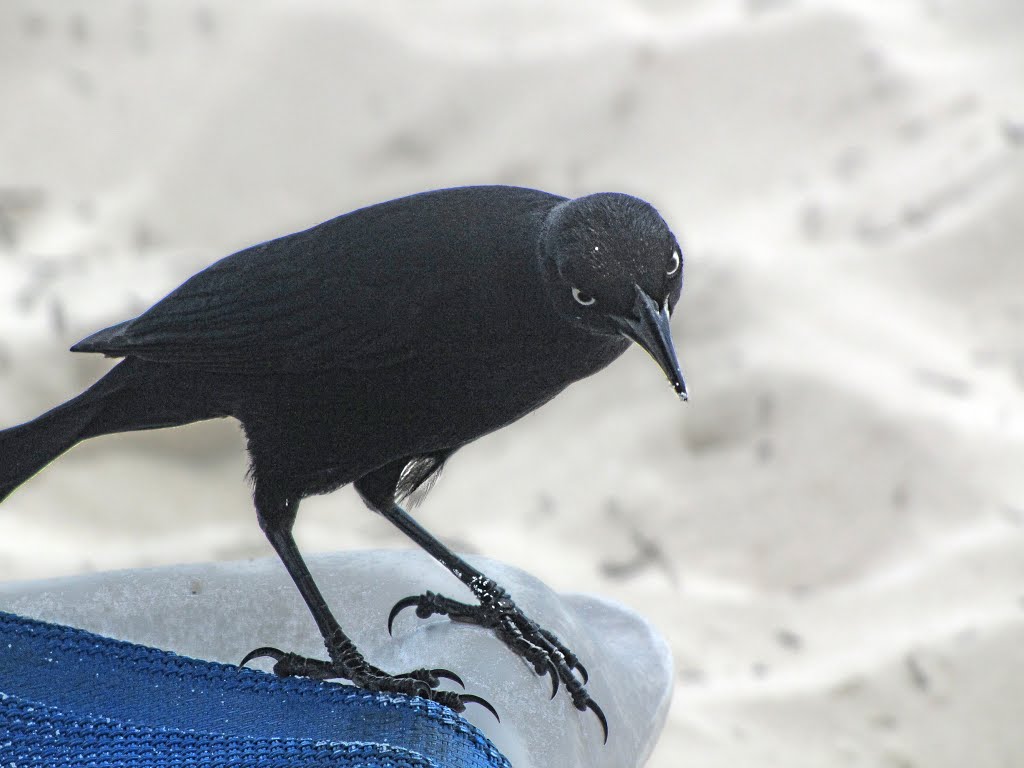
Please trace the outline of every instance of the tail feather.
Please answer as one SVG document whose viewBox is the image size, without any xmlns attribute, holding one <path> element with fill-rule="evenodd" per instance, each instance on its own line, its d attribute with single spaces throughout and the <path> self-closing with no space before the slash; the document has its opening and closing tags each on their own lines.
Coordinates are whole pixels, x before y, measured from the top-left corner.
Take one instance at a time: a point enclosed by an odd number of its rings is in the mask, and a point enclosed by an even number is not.
<svg viewBox="0 0 1024 768">
<path fill-rule="evenodd" d="M 205 377 L 196 378 L 192 373 L 169 366 L 128 358 L 119 363 L 85 392 L 29 422 L 0 432 L 0 502 L 49 463 L 80 441 L 103 434 L 162 428 L 230 415 L 230 408 L 225 407 L 216 387 L 208 382 Z"/>
<path fill-rule="evenodd" d="M 86 431 L 102 406 L 102 397 L 92 396 L 87 392 L 29 422 L 0 432 L 0 503 L 18 487 L 86 436 Z"/>
<path fill-rule="evenodd" d="M 89 389 L 65 403 L 24 424 L 0 431 L 0 503 L 26 481 L 63 453 L 82 440 L 96 434 L 93 424 L 103 410 L 107 396 L 120 390 L 124 383 L 121 364 L 116 367 Z"/>
</svg>

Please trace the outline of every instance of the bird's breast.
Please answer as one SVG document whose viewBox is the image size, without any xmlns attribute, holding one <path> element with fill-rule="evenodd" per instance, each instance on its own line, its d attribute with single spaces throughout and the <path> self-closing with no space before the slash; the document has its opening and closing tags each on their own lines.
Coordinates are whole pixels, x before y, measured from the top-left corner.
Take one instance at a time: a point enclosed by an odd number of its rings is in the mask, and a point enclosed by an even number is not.
<svg viewBox="0 0 1024 768">
<path fill-rule="evenodd" d="M 410 440 L 424 439 L 432 444 L 424 448 L 435 450 L 464 444 L 517 420 L 549 401 L 569 385 L 602 369 L 619 356 L 629 346 L 627 341 L 612 337 L 571 340 L 549 336 L 545 338 L 519 337 L 515 343 L 474 344 L 471 349 L 437 349 L 430 365 L 417 365 L 393 378 L 384 389 L 394 391 L 393 402 L 402 403 L 405 422 L 393 428 L 409 434 Z"/>
</svg>

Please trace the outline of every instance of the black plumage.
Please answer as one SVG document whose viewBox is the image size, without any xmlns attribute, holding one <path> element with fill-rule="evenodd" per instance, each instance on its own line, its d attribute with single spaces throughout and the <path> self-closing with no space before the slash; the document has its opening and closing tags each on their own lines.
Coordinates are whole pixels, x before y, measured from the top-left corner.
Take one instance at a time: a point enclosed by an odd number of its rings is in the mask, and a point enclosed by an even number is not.
<svg viewBox="0 0 1024 768">
<path fill-rule="evenodd" d="M 193 277 L 140 316 L 89 336 L 71 349 L 125 358 L 89 390 L 27 424 L 0 432 L 0 500 L 56 456 L 82 439 L 105 433 L 173 426 L 230 415 L 240 421 L 247 436 L 255 503 L 260 523 L 298 586 L 324 636 L 331 662 L 317 662 L 267 648 L 279 673 L 346 678 L 363 687 L 425 695 L 459 709 L 478 698 L 434 690 L 444 670 L 421 670 L 393 677 L 365 662 L 333 618 L 294 545 L 291 531 L 300 499 L 352 483 L 370 507 L 386 516 L 469 585 L 482 605 L 468 607 L 431 594 L 399 603 L 490 626 L 513 649 L 569 688 L 577 707 L 601 713 L 572 669 L 581 667 L 568 649 L 524 616 L 502 590 L 442 546 L 408 516 L 397 503 L 435 476 L 453 451 L 539 407 L 571 383 L 604 368 L 636 340 L 655 357 L 682 398 L 686 392 L 669 335 L 668 318 L 681 290 L 682 260 L 678 242 L 654 207 L 637 198 L 608 192 L 572 200 L 540 191 L 507 187 L 469 187 L 428 192 L 372 206 L 228 256 Z"/>
</svg>

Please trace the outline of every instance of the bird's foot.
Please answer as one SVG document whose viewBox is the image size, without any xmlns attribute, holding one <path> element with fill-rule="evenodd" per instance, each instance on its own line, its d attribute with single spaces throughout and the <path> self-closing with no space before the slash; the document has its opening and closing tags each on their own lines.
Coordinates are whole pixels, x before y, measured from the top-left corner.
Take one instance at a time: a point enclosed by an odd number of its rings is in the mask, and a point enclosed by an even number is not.
<svg viewBox="0 0 1024 768">
<path fill-rule="evenodd" d="M 553 699 L 562 683 L 572 698 L 574 706 L 581 711 L 592 710 L 600 722 L 606 743 L 608 735 L 607 720 L 602 710 L 590 697 L 585 687 L 589 678 L 586 670 L 575 655 L 551 632 L 542 628 L 523 613 L 503 589 L 487 578 L 474 583 L 471 588 L 480 601 L 479 605 L 465 604 L 428 591 L 422 595 L 407 597 L 395 604 L 388 618 L 388 629 L 390 634 L 395 617 L 405 608 L 415 607 L 417 617 L 426 618 L 432 615 L 443 615 L 454 621 L 473 624 L 490 629 L 515 653 L 529 663 L 540 676 L 551 674 Z"/>
<path fill-rule="evenodd" d="M 396 693 L 428 699 L 459 712 L 464 711 L 467 704 L 475 703 L 488 710 L 500 721 L 497 711 L 488 701 L 478 696 L 437 689 L 442 679 L 451 680 L 464 689 L 464 683 L 458 675 L 447 669 L 419 669 L 400 674 L 392 675 L 366 662 L 358 651 L 351 649 L 337 656 L 337 660 L 327 660 L 311 658 L 269 647 L 262 647 L 249 652 L 241 662 L 241 667 L 258 658 L 269 658 L 274 661 L 273 672 L 281 677 L 305 677 L 318 680 L 345 679 L 359 687 L 372 692 Z"/>
</svg>

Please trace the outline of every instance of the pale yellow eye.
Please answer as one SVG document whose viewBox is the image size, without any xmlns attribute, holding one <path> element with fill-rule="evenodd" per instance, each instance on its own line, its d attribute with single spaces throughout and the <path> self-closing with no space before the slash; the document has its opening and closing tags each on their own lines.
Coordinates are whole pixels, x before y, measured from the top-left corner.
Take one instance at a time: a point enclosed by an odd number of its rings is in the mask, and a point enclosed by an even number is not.
<svg viewBox="0 0 1024 768">
<path fill-rule="evenodd" d="M 678 251 L 673 251 L 667 272 L 667 276 L 672 276 L 678 272 L 681 265 L 681 259 Z"/>
<path fill-rule="evenodd" d="M 588 294 L 573 286 L 572 291 L 573 298 L 581 305 L 586 306 L 593 305 L 596 301 L 596 297 Z"/>
</svg>

